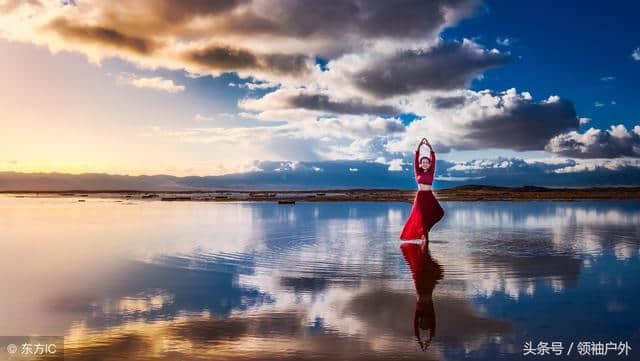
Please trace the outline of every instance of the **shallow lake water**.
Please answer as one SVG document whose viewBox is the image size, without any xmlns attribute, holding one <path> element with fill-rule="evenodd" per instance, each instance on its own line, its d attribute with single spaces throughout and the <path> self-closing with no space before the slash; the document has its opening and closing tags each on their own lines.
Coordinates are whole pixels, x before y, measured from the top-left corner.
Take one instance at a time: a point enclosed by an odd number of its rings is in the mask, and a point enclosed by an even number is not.
<svg viewBox="0 0 640 361">
<path fill-rule="evenodd" d="M 88 198 L 82 203 L 73 197 L 19 197 L 0 195 L 0 273 L 0 335 L 64 335 L 65 360 L 162 360 L 379 359 L 476 360 L 577 359 L 604 358 L 580 354 L 592 343 L 606 346 L 608 359 L 640 359 L 640 267 L 640 204 L 636 201 L 441 202 L 446 215 L 431 231 L 428 252 L 418 244 L 400 243 L 399 236 L 412 204 L 396 202 L 301 202 L 291 205 L 268 202 L 192 202 L 122 201 Z M 631 348 L 619 356 L 625 342 Z M 547 357 L 533 353 L 544 352 L 547 343 Z"/>
</svg>

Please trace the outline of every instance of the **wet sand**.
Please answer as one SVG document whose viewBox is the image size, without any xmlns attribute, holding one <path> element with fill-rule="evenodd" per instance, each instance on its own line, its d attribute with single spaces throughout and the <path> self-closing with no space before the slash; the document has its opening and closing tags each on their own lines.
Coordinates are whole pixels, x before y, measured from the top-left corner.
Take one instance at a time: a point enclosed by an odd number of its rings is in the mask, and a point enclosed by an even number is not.
<svg viewBox="0 0 640 361">
<path fill-rule="evenodd" d="M 0 192 L 6 194 L 12 194 L 16 197 L 77 197 L 79 202 L 87 198 L 113 198 L 119 201 L 134 199 L 166 201 L 212 201 L 217 202 L 240 201 L 277 201 L 281 203 L 310 202 L 345 201 L 395 201 L 412 202 L 415 195 L 416 190 L 396 189 L 338 189 L 334 190 L 211 190 L 152 192 L 137 190 L 105 191 L 92 191 L 72 190 L 61 192 L 47 192 L 25 191 Z M 640 187 L 602 187 L 580 188 L 552 188 L 532 186 L 512 187 L 489 186 L 483 185 L 464 185 L 446 189 L 438 189 L 433 191 L 438 199 L 444 201 L 516 201 L 549 200 L 636 199 L 640 199 Z"/>
</svg>

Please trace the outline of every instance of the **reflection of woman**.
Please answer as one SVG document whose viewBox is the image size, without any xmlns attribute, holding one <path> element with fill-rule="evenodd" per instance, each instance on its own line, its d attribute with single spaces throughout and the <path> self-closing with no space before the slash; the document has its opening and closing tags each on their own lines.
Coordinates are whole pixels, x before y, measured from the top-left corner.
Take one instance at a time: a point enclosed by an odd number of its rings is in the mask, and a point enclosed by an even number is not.
<svg viewBox="0 0 640 361">
<path fill-rule="evenodd" d="M 426 138 L 423 138 L 415 151 L 414 168 L 415 177 L 419 188 L 416 193 L 411 213 L 402 231 L 400 238 L 402 240 L 411 240 L 424 239 L 428 244 L 428 232 L 444 215 L 444 211 L 435 197 L 432 191 L 432 184 L 434 179 L 435 165 L 435 152 Z M 430 157 L 424 157 L 420 158 L 420 147 L 425 143 L 430 149 Z"/>
<path fill-rule="evenodd" d="M 442 268 L 431 256 L 425 241 L 418 244 L 406 242 L 400 246 L 406 261 L 411 270 L 416 290 L 417 299 L 413 322 L 414 332 L 418 342 L 422 350 L 426 350 L 429 346 L 435 334 L 436 327 L 435 312 L 432 294 L 435 287 L 439 280 L 443 278 L 443 272 Z M 429 338 L 425 341 L 421 340 L 420 330 L 429 330 Z"/>
</svg>

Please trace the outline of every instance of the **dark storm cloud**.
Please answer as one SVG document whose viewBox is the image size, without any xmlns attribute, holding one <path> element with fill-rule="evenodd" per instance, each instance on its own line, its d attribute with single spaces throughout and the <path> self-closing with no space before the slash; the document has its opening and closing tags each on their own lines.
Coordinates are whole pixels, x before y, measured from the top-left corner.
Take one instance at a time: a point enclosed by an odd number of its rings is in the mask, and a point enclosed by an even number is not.
<svg viewBox="0 0 640 361">
<path fill-rule="evenodd" d="M 640 127 L 636 126 L 634 131 L 629 132 L 623 127 L 616 132 L 609 130 L 603 130 L 592 128 L 582 134 L 575 132 L 571 132 L 559 135 L 550 140 L 544 150 L 569 157 L 584 158 L 604 158 L 629 157 L 640 157 Z"/>
<path fill-rule="evenodd" d="M 288 98 L 287 100 L 291 106 L 299 108 L 345 114 L 360 114 L 389 115 L 393 115 L 401 113 L 401 111 L 393 106 L 368 104 L 364 103 L 360 100 L 353 100 L 336 102 L 331 100 L 327 95 L 319 94 L 300 94 Z"/>
<path fill-rule="evenodd" d="M 501 66 L 507 63 L 508 56 L 500 53 L 482 50 L 474 46 L 458 42 L 442 42 L 428 50 L 407 50 L 377 61 L 365 69 L 356 73 L 352 77 L 353 83 L 360 89 L 380 98 L 391 96 L 409 94 L 423 90 L 450 90 L 467 87 L 474 75 L 490 68 Z"/>
<path fill-rule="evenodd" d="M 52 31 L 65 38 L 89 44 L 100 44 L 109 47 L 132 51 L 139 54 L 150 55 L 158 48 L 161 47 L 159 43 L 150 39 L 128 35 L 118 30 L 111 28 L 98 25 L 71 24 L 67 19 L 59 17 L 53 20 L 44 26 L 42 30 Z"/>
<path fill-rule="evenodd" d="M 465 96 L 457 96 L 447 97 L 437 96 L 432 99 L 433 103 L 436 108 L 443 109 L 447 109 L 457 107 L 465 104 Z"/>
<path fill-rule="evenodd" d="M 247 71 L 251 70 L 264 71 L 280 74 L 302 74 L 310 71 L 310 64 L 311 60 L 308 56 L 300 54 L 257 54 L 245 49 L 236 49 L 224 46 L 214 46 L 206 48 L 187 51 L 181 55 L 187 61 L 214 71 Z"/>
<path fill-rule="evenodd" d="M 237 12 L 221 20 L 224 31 L 254 35 L 265 35 L 286 36 L 302 38 L 316 37 L 323 38 L 342 38 L 347 34 L 365 38 L 410 38 L 414 39 L 435 36 L 448 21 L 471 15 L 480 2 L 475 0 L 435 0 L 431 1 L 413 0 L 390 1 L 386 0 L 337 0 L 315 1 L 283 0 L 268 2 L 263 14 L 250 10 Z"/>
<path fill-rule="evenodd" d="M 521 100 L 514 106 L 509 108 L 502 114 L 475 120 L 469 123 L 470 132 L 465 135 L 465 142 L 468 146 L 463 146 L 458 149 L 495 148 L 506 148 L 518 151 L 535 150 L 543 150 L 548 141 L 554 136 L 566 131 L 576 129 L 580 126 L 572 101 L 561 99 L 555 102 L 545 103 L 537 103 L 526 100 Z"/>
</svg>

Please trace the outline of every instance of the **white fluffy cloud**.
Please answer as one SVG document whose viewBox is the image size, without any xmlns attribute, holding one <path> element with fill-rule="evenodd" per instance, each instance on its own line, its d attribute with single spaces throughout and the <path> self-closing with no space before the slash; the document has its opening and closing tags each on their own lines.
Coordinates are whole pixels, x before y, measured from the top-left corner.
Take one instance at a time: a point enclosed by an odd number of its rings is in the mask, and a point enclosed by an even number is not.
<svg viewBox="0 0 640 361">
<path fill-rule="evenodd" d="M 147 88 L 173 93 L 181 92 L 185 90 L 185 86 L 183 85 L 176 84 L 170 79 L 166 79 L 160 76 L 154 77 L 139 77 L 134 74 L 128 73 L 120 73 L 117 78 L 118 82 L 126 84 L 140 88 Z"/>
</svg>

